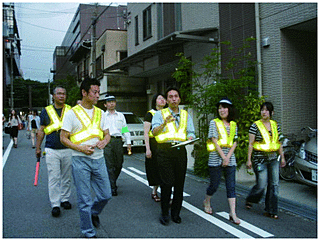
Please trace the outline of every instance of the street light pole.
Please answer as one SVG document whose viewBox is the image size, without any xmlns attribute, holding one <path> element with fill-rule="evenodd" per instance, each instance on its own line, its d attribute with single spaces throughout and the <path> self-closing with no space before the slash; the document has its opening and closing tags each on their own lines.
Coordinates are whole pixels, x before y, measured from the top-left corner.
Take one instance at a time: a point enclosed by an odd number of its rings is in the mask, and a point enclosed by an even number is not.
<svg viewBox="0 0 320 241">
<path fill-rule="evenodd" d="M 11 86 L 11 109 L 14 109 L 14 100 L 13 93 L 14 95 L 13 90 L 13 55 L 12 48 L 12 44 L 11 42 L 10 56 L 10 60 L 11 70 L 10 74 L 11 82 L 10 80 L 11 84 L 10 84 Z"/>
</svg>

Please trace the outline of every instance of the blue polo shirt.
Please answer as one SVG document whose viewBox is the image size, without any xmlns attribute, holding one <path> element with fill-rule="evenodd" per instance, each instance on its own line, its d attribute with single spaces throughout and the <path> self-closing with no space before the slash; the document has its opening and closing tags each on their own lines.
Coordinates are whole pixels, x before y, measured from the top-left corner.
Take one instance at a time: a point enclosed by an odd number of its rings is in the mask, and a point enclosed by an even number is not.
<svg viewBox="0 0 320 241">
<path fill-rule="evenodd" d="M 66 149 L 67 147 L 63 145 L 60 141 L 60 129 L 59 131 L 55 131 L 48 135 L 46 135 L 45 147 L 47 148 L 56 149 Z M 46 109 L 43 109 L 40 116 L 40 125 L 42 126 L 46 126 L 50 124 L 50 119 L 47 113 Z M 54 106 L 54 108 L 57 113 L 59 117 L 61 117 L 62 109 L 63 108 L 57 109 Z"/>
</svg>

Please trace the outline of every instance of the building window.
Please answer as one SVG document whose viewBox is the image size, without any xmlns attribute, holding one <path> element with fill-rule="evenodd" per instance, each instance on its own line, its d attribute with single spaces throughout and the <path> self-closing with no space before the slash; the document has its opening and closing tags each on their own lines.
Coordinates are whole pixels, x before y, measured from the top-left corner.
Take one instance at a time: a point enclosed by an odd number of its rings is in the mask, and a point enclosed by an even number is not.
<svg viewBox="0 0 320 241">
<path fill-rule="evenodd" d="M 135 45 L 139 45 L 139 29 L 138 16 L 136 16 L 135 19 Z"/>
<path fill-rule="evenodd" d="M 151 25 L 152 27 L 151 16 L 151 6 L 148 7 L 148 8 L 143 11 L 143 39 L 144 41 L 152 37 L 152 31 Z"/>
<path fill-rule="evenodd" d="M 119 50 L 118 52 L 117 50 L 117 61 L 119 62 L 125 58 L 127 57 L 127 51 L 123 51 Z"/>
<path fill-rule="evenodd" d="M 103 55 L 100 55 L 96 60 L 96 77 L 100 77 L 98 76 L 102 75 L 103 67 Z"/>
</svg>

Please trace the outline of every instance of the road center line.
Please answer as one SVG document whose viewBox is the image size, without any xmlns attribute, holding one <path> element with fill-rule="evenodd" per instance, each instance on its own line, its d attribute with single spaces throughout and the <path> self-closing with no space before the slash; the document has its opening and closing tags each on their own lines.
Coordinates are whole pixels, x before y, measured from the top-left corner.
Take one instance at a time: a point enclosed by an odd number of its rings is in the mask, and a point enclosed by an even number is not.
<svg viewBox="0 0 320 241">
<path fill-rule="evenodd" d="M 12 148 L 13 144 L 13 140 L 11 140 L 3 156 L 3 169 L 5 165 L 8 157 Z"/>
<path fill-rule="evenodd" d="M 225 223 L 222 221 L 212 216 L 205 213 L 201 210 L 193 206 L 185 201 L 184 200 L 182 206 L 192 212 L 205 219 L 213 224 L 239 238 L 248 238 L 253 239 L 253 237 L 239 230 L 238 230 L 230 225 Z M 122 167 L 122 171 L 131 176 L 137 180 L 148 186 L 148 181 L 133 173 L 129 171 Z"/>
</svg>

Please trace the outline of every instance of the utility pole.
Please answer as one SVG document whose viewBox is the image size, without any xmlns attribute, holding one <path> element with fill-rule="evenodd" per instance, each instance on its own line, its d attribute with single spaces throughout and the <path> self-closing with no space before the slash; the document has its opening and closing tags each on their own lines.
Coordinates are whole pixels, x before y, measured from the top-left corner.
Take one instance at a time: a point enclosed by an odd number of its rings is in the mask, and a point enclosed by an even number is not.
<svg viewBox="0 0 320 241">
<path fill-rule="evenodd" d="M 97 19 L 98 3 L 95 4 L 95 9 L 94 14 L 92 18 L 92 41 L 91 39 L 92 44 L 91 48 L 92 56 L 92 77 L 95 78 L 96 76 L 96 27 Z"/>
<path fill-rule="evenodd" d="M 13 93 L 14 95 L 13 88 L 13 60 L 12 41 L 11 43 L 10 58 L 10 66 L 11 64 L 10 68 L 11 68 L 10 74 L 11 84 L 10 82 L 11 92 L 10 90 L 11 94 L 11 109 L 14 109 L 14 100 Z"/>
</svg>

